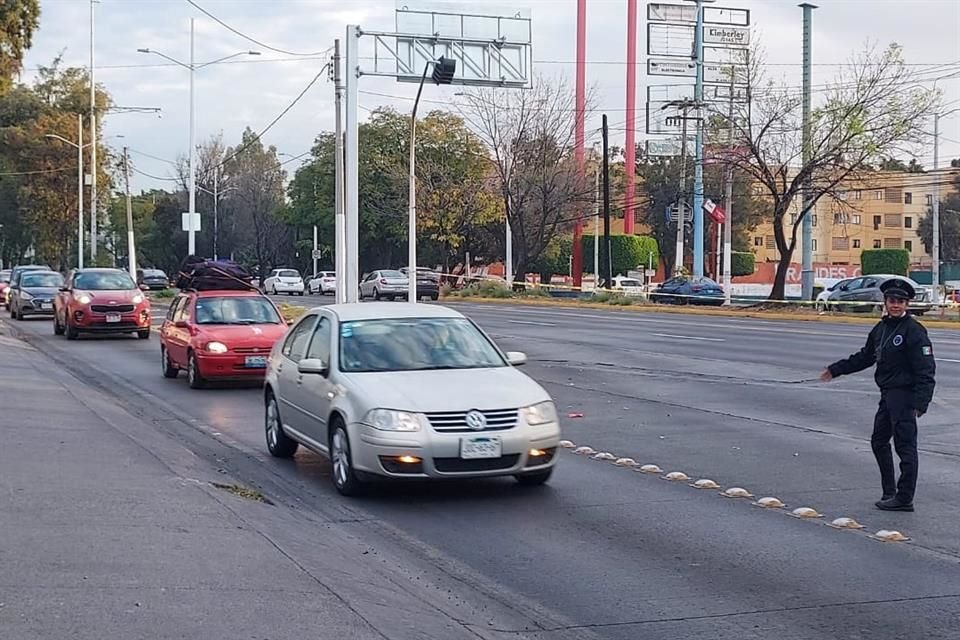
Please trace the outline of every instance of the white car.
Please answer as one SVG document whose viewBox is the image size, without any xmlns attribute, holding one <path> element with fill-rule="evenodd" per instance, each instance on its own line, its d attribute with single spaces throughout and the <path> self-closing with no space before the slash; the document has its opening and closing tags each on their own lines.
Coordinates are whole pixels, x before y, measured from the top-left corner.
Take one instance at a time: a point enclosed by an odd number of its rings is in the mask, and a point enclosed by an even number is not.
<svg viewBox="0 0 960 640">
<path fill-rule="evenodd" d="M 275 457 L 292 457 L 301 445 L 330 458 L 334 485 L 342 495 L 356 495 L 372 477 L 401 479 L 511 476 L 524 485 L 540 485 L 548 480 L 556 463 L 561 429 L 555 406 L 545 389 L 516 368 L 527 360 L 524 353 L 502 352 L 490 338 L 462 314 L 443 306 L 418 304 L 358 303 L 317 307 L 307 312 L 272 349 L 265 382 L 265 428 L 268 451 Z"/>
<path fill-rule="evenodd" d="M 311 294 L 319 294 L 324 295 L 329 294 L 335 294 L 336 290 L 336 277 L 335 272 L 329 271 L 317 272 L 315 277 L 309 280 L 308 285 L 308 292 Z"/>
<path fill-rule="evenodd" d="M 281 293 L 285 293 L 289 295 L 304 295 L 305 287 L 303 280 L 298 271 L 287 268 L 282 268 L 278 269 L 274 269 L 264 281 L 262 290 L 266 293 L 276 295 Z"/>
<path fill-rule="evenodd" d="M 815 279 L 815 284 L 825 288 L 816 296 L 815 305 L 817 311 L 822 312 L 826 311 L 832 306 L 828 303 L 831 294 L 840 286 L 854 280 L 855 278 L 836 279 L 832 278 Z"/>
<path fill-rule="evenodd" d="M 409 281 L 407 276 L 398 270 L 378 270 L 370 273 L 359 283 L 359 296 L 361 300 L 368 297 L 378 300 L 385 298 L 391 301 L 398 297 L 407 297 L 409 292 Z"/>
</svg>

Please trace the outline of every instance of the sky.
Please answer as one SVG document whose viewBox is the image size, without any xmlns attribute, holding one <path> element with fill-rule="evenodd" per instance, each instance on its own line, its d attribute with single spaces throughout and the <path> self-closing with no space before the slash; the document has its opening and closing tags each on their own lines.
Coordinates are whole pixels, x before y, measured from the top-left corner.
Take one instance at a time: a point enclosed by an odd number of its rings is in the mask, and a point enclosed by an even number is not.
<svg viewBox="0 0 960 640">
<path fill-rule="evenodd" d="M 360 24 L 364 29 L 391 32 L 395 29 L 395 2 L 378 0 L 195 0 L 196 4 L 232 28 L 232 32 L 185 0 L 99 0 L 95 5 L 95 80 L 109 91 L 116 106 L 160 107 L 161 113 L 109 113 L 103 125 L 111 147 L 129 146 L 137 173 L 131 181 L 135 189 L 172 187 L 173 161 L 189 149 L 189 71 L 155 55 L 136 52 L 145 47 L 185 62 L 189 60 L 189 23 L 194 17 L 196 65 L 244 51 L 257 50 L 260 56 L 244 55 L 195 71 L 195 139 L 197 144 L 221 132 L 227 145 L 235 145 L 246 126 L 260 132 L 283 112 L 316 79 L 300 100 L 263 135 L 264 143 L 276 146 L 291 173 L 305 158 L 317 133 L 334 128 L 334 88 L 324 69 L 335 38 L 345 39 L 346 24 Z M 956 0 L 821 0 L 813 15 L 813 87 L 831 82 L 843 62 L 870 43 L 883 47 L 894 41 L 902 46 L 907 60 L 929 85 L 943 89 L 944 112 L 960 106 L 960 3 Z M 608 113 L 612 145 L 622 144 L 626 79 L 626 0 L 587 0 L 587 82 L 596 90 L 596 111 L 587 126 L 588 146 L 599 139 L 600 114 Z M 576 47 L 576 0 L 475 0 L 470 3 L 444 3 L 403 0 L 409 8 L 444 6 L 474 13 L 528 13 L 532 21 L 534 74 L 555 78 L 563 75 L 573 84 Z M 715 6 L 750 9 L 753 41 L 763 49 L 769 78 L 798 88 L 801 84 L 802 12 L 795 0 L 732 0 Z M 41 21 L 22 73 L 22 80 L 29 83 L 39 67 L 62 55 L 64 65 L 88 67 L 90 60 L 90 2 L 86 0 L 41 0 Z M 410 110 L 417 86 L 369 75 L 360 80 L 360 120 L 379 105 L 391 105 L 403 113 Z M 646 86 L 672 82 L 667 78 L 646 76 L 646 2 L 640 0 L 638 13 L 637 140 L 644 140 Z M 960 111 L 941 118 L 941 165 L 960 154 L 960 116 Z M 426 85 L 421 109 L 448 107 L 457 102 L 457 87 Z M 933 142 L 917 153 L 919 162 L 929 168 L 933 163 Z"/>
</svg>

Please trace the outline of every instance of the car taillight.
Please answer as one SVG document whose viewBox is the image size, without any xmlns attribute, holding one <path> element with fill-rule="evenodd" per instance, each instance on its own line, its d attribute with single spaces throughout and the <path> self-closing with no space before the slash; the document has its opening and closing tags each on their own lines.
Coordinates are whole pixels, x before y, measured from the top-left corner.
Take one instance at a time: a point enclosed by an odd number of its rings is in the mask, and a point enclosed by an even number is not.
<svg viewBox="0 0 960 640">
<path fill-rule="evenodd" d="M 380 284 L 384 284 L 385 285 L 387 284 L 387 280 L 385 279 L 380 279 Z"/>
</svg>

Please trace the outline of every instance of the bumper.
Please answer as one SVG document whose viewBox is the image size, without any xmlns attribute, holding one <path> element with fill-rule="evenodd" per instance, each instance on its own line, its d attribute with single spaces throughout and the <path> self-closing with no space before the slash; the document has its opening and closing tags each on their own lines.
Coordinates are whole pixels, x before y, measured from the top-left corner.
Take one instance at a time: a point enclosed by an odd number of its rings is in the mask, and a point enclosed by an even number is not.
<svg viewBox="0 0 960 640">
<path fill-rule="evenodd" d="M 54 313 L 53 303 L 51 302 L 45 305 L 41 305 L 34 301 L 28 302 L 24 301 L 20 303 L 20 312 L 24 315 L 45 315 L 52 316 Z"/>
<path fill-rule="evenodd" d="M 210 354 L 197 352 L 197 362 L 201 376 L 207 379 L 236 380 L 264 379 L 266 372 L 266 367 L 246 367 L 247 354 Z M 269 355 L 269 348 L 265 348 L 262 353 L 265 358 Z"/>
<path fill-rule="evenodd" d="M 108 322 L 106 314 L 95 313 L 88 311 L 75 310 L 70 313 L 69 324 L 80 332 L 103 333 L 116 333 L 137 331 L 151 328 L 151 317 L 149 308 L 132 312 L 119 314 L 121 318 L 116 322 Z"/>
<path fill-rule="evenodd" d="M 439 433 L 428 431 L 413 433 L 394 433 L 379 431 L 365 425 L 353 424 L 350 429 L 354 467 L 360 471 L 391 478 L 474 478 L 512 475 L 526 471 L 548 468 L 556 464 L 560 433 L 559 425 L 554 423 L 535 427 L 522 426 L 503 431 L 492 431 L 485 433 Z M 502 441 L 502 454 L 500 458 L 460 459 L 460 439 L 478 435 L 498 436 Z M 422 463 L 407 465 L 393 462 L 402 456 L 413 456 L 420 459 Z M 530 455 L 531 449 L 544 450 L 548 455 L 536 457 Z"/>
<path fill-rule="evenodd" d="M 289 284 L 277 283 L 270 287 L 278 293 L 304 293 L 304 284 Z"/>
</svg>

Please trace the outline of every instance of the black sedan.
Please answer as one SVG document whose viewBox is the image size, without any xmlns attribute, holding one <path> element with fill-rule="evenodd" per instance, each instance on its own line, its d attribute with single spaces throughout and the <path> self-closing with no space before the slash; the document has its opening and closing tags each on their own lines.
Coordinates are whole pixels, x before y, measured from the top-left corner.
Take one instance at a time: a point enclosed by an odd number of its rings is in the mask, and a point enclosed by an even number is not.
<svg viewBox="0 0 960 640">
<path fill-rule="evenodd" d="M 416 271 L 417 285 L 416 283 L 417 295 L 420 298 L 428 297 L 432 300 L 438 300 L 440 291 L 440 275 L 435 272 L 419 266 Z M 409 268 L 403 267 L 398 270 L 409 278 Z"/>
<path fill-rule="evenodd" d="M 43 315 L 52 316 L 54 312 L 53 300 L 64 283 L 63 276 L 57 272 L 49 271 L 28 271 L 21 274 L 19 281 L 11 287 L 10 296 L 10 315 L 12 319 L 22 320 L 29 315 Z"/>
<path fill-rule="evenodd" d="M 169 278 L 164 271 L 157 269 L 142 269 L 137 272 L 138 286 L 145 286 L 151 290 L 162 290 L 168 288 L 170 284 Z"/>
<path fill-rule="evenodd" d="M 725 303 L 724 292 L 721 286 L 709 278 L 703 277 L 696 277 L 678 276 L 667 280 L 657 287 L 650 295 L 651 301 L 667 304 L 694 304 L 720 306 Z"/>
</svg>

